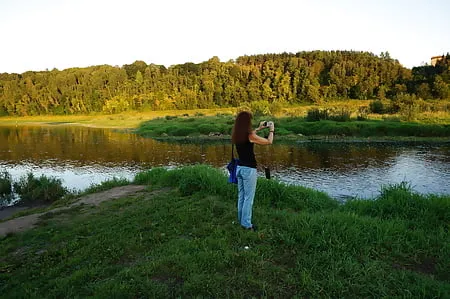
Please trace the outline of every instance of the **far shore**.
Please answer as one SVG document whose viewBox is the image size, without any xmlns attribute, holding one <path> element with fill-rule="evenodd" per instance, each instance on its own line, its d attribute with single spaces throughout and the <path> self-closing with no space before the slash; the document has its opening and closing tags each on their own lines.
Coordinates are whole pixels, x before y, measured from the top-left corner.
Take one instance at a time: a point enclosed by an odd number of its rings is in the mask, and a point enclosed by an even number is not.
<svg viewBox="0 0 450 299">
<path fill-rule="evenodd" d="M 232 108 L 218 108 L 216 109 L 179 110 L 150 111 L 148 112 L 138 112 L 134 111 L 111 115 L 105 114 L 79 115 L 43 115 L 39 116 L 5 117 L 0 117 L 0 125 L 79 125 L 88 127 L 103 128 L 134 129 L 138 127 L 142 122 L 169 115 L 172 116 L 183 116 L 187 115 L 192 116 L 200 115 L 205 116 L 211 116 L 220 113 L 224 113 L 233 114 L 236 110 Z"/>
<path fill-rule="evenodd" d="M 191 118 L 199 118 L 211 116 L 224 115 L 232 116 L 236 113 L 235 108 L 218 108 L 216 109 L 180 110 L 172 110 L 139 112 L 133 111 L 110 115 L 103 114 L 81 115 L 49 115 L 33 116 L 11 117 L 6 116 L 0 117 L 0 126 L 80 126 L 92 128 L 96 128 L 113 129 L 128 132 L 135 132 L 144 122 L 171 117 L 178 117 L 178 119 Z M 450 143 L 450 138 L 446 137 L 427 137 L 405 136 L 376 136 L 362 137 L 339 135 L 324 135 L 322 134 L 306 136 L 301 134 L 277 134 L 276 132 L 275 137 L 276 142 L 301 143 L 311 142 L 324 143 Z M 185 136 L 176 136 L 164 134 L 159 136 L 152 136 L 139 132 L 141 136 L 161 141 L 170 142 L 202 143 L 207 142 L 228 142 L 231 137 L 227 134 L 212 132 L 208 134 L 192 134 Z M 380 115 L 369 115 L 369 120 L 379 120 Z M 309 107 L 301 107 L 301 109 L 306 109 Z M 423 122 L 424 126 L 429 122 Z M 443 122 L 450 123 L 450 120 Z"/>
</svg>

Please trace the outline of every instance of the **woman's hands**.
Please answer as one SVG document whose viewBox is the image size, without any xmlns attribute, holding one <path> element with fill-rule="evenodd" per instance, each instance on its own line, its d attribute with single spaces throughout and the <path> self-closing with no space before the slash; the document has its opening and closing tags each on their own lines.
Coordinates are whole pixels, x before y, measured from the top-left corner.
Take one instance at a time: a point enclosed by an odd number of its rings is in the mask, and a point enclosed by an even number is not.
<svg viewBox="0 0 450 299">
<path fill-rule="evenodd" d="M 257 131 L 261 130 L 265 128 L 269 128 L 270 131 L 274 131 L 274 122 L 270 121 L 263 121 L 259 123 L 259 127 L 255 130 Z"/>
<path fill-rule="evenodd" d="M 261 130 L 267 127 L 265 126 L 264 125 L 265 122 L 263 121 L 262 120 L 259 124 L 258 128 L 255 130 L 257 131 Z"/>
<path fill-rule="evenodd" d="M 274 131 L 274 124 L 272 121 L 268 122 L 260 122 L 258 128 L 255 129 L 249 136 L 250 141 L 254 143 L 264 145 L 271 144 L 273 143 Z M 265 128 L 269 128 L 269 133 L 267 138 L 261 137 L 255 133 Z"/>
</svg>

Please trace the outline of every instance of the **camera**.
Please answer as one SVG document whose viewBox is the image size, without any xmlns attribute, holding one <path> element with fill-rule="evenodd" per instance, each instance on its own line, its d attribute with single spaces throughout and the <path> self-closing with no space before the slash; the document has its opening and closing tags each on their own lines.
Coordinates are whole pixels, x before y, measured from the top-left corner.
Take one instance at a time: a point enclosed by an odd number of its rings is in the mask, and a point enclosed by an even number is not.
<svg viewBox="0 0 450 299">
<path fill-rule="evenodd" d="M 267 127 L 272 125 L 274 123 L 270 121 L 264 121 L 263 124 L 264 127 Z"/>
</svg>

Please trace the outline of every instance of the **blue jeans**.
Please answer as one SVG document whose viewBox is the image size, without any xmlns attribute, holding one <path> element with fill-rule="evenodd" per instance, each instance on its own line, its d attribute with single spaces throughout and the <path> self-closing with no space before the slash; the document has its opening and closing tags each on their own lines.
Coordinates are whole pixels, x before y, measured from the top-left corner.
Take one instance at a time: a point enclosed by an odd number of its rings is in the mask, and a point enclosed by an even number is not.
<svg viewBox="0 0 450 299">
<path fill-rule="evenodd" d="M 256 168 L 252 168 L 244 166 L 237 166 L 238 192 L 238 201 L 237 205 L 238 215 L 238 220 L 243 227 L 248 228 L 252 228 L 252 210 L 255 193 L 256 190 L 257 174 Z"/>
</svg>

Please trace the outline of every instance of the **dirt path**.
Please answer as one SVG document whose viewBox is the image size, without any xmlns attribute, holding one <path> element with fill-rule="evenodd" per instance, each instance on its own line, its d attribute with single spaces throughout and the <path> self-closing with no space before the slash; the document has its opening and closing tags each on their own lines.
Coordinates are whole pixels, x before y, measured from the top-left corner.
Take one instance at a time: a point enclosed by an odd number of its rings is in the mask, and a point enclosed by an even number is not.
<svg viewBox="0 0 450 299">
<path fill-rule="evenodd" d="M 33 214 L 20 217 L 16 218 L 0 223 L 0 238 L 10 233 L 14 233 L 24 231 L 34 227 L 38 221 L 39 217 L 47 213 L 60 211 L 69 209 L 76 206 L 84 204 L 92 205 L 97 206 L 102 202 L 128 196 L 135 194 L 144 190 L 146 186 L 140 185 L 128 185 L 126 186 L 116 187 L 109 190 L 87 195 L 82 197 L 76 202 L 68 206 L 56 208 L 42 213 Z"/>
</svg>

